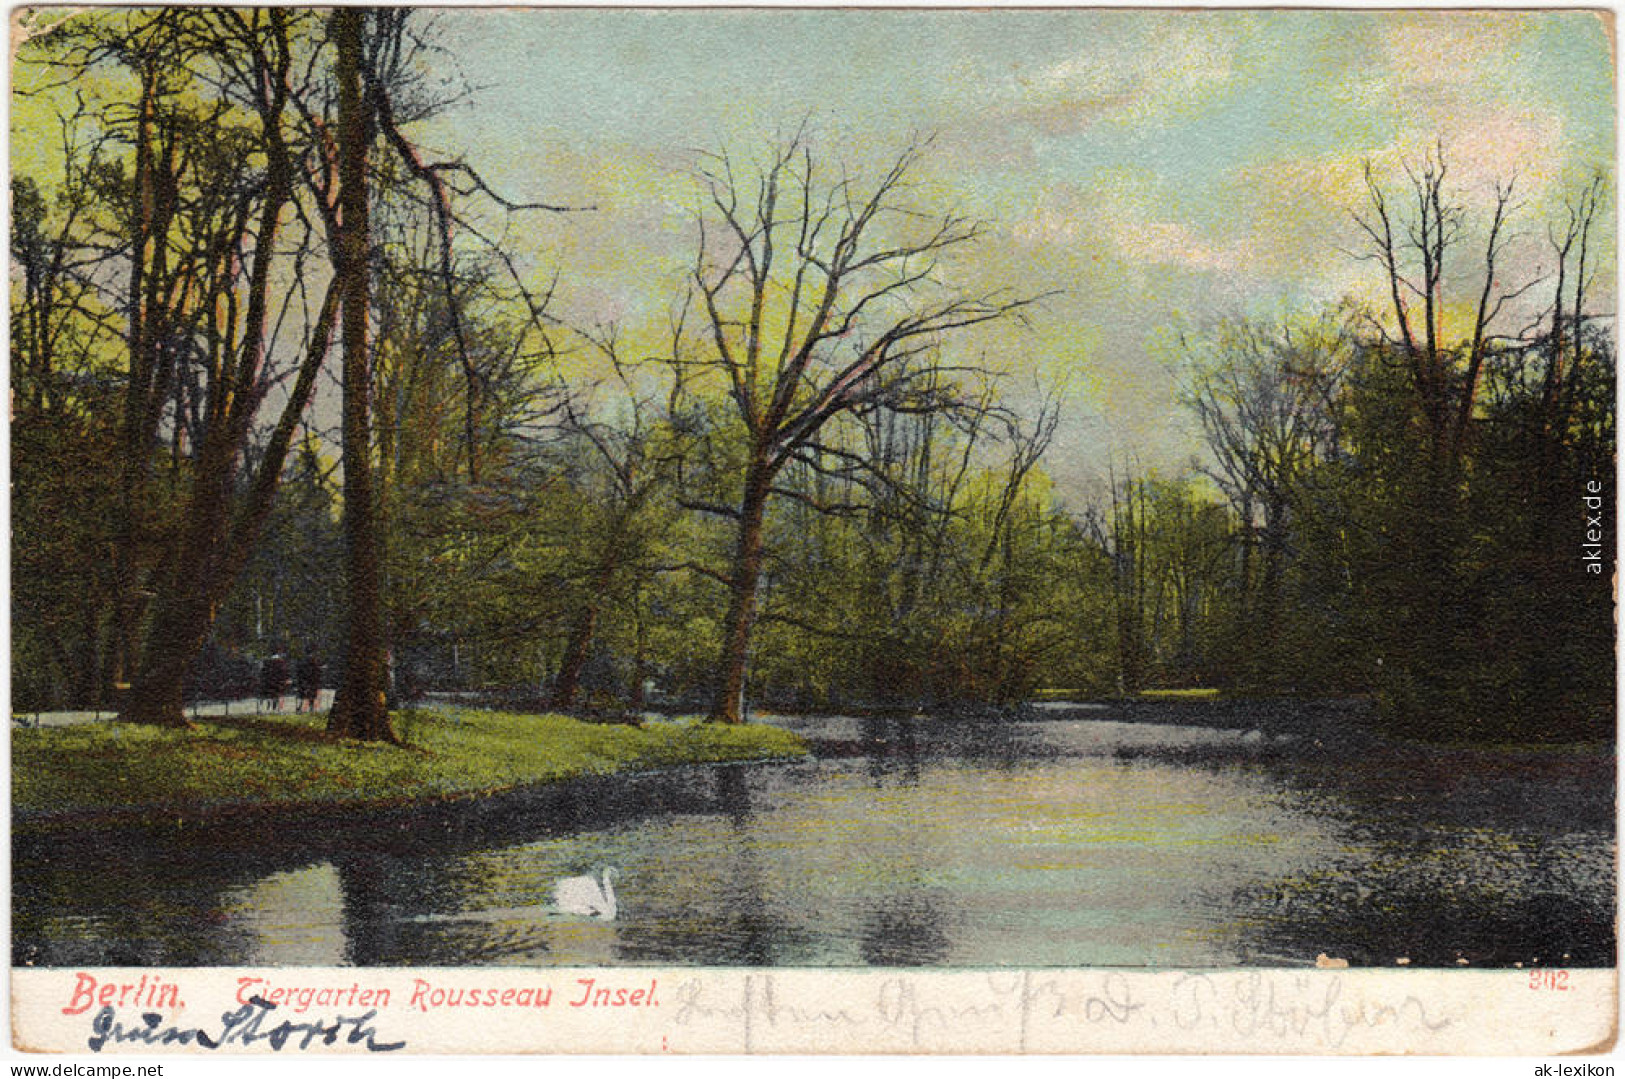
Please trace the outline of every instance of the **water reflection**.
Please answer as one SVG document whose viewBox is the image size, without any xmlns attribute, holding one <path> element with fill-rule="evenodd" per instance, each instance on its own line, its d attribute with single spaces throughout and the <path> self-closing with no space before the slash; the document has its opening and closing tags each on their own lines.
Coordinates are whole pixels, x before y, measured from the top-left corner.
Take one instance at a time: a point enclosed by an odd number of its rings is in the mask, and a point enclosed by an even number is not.
<svg viewBox="0 0 1625 1079">
<path fill-rule="evenodd" d="M 927 887 L 922 882 L 914 881 L 884 896 L 864 918 L 861 933 L 861 958 L 867 965 L 892 967 L 940 965 L 946 960 L 951 950 L 951 941 L 946 929 L 944 910 L 949 901 L 944 889 Z"/>
<path fill-rule="evenodd" d="M 751 803 L 744 765 L 731 764 L 717 767 L 715 771 L 716 802 L 720 808 L 738 828 L 742 829 L 751 817 Z"/>
<path fill-rule="evenodd" d="M 230 831 L 140 841 L 20 842 L 14 852 L 14 962 L 44 965 L 422 965 L 1199 966 L 1310 964 L 1322 951 L 1361 964 L 1611 963 L 1614 937 L 1611 777 L 1574 761 L 1471 768 L 1435 758 L 1364 765 L 1245 753 L 1245 733 L 1071 718 L 994 727 L 902 717 L 833 717 L 816 730 L 823 759 L 788 765 L 730 765 L 603 781 L 389 821 L 325 822 L 292 832 Z M 555 881 L 615 865 L 621 913 L 615 922 L 560 915 L 549 906 Z"/>
<path fill-rule="evenodd" d="M 1267 964 L 1291 960 L 1312 950 L 1343 958 L 1358 966 L 1610 966 L 1613 961 L 1613 926 L 1606 912 L 1584 899 L 1545 891 L 1522 895 L 1442 894 L 1436 889 L 1406 890 L 1383 887 L 1355 903 L 1340 902 L 1312 887 L 1294 893 L 1292 901 L 1271 908 L 1261 903 L 1256 917 L 1239 936 L 1236 945 L 1240 962 Z M 1237 896 L 1241 909 L 1256 897 Z"/>
<path fill-rule="evenodd" d="M 752 802 L 745 768 L 736 764 L 717 768 L 716 783 L 719 804 L 732 826 L 735 840 L 727 845 L 728 855 L 716 879 L 731 899 L 711 931 L 721 946 L 721 961 L 730 965 L 765 966 L 774 963 L 774 923 L 766 901 L 763 866 L 754 829 L 749 826 L 752 820 Z M 626 958 L 636 961 L 640 958 L 639 948 L 632 946 L 626 949 Z M 691 896 L 698 905 L 705 897 L 696 894 Z"/>
<path fill-rule="evenodd" d="M 1351 846 L 1327 871 L 1235 891 L 1225 903 L 1242 914 L 1234 944 L 1243 962 L 1270 962 L 1316 949 L 1360 965 L 1475 966 L 1611 966 L 1615 935 L 1611 909 L 1597 898 L 1612 893 L 1611 883 L 1600 877 L 1601 859 L 1592 857 L 1594 844 L 1581 838 L 1529 841 L 1505 833 L 1443 836 L 1405 857 L 1390 849 Z"/>
<path fill-rule="evenodd" d="M 382 856 L 370 852 L 338 858 L 336 866 L 342 896 L 341 913 L 346 960 L 350 965 L 373 966 L 387 964 L 392 956 L 400 954 L 399 932 L 403 905 L 392 896 L 390 869 Z"/>
<path fill-rule="evenodd" d="M 351 942 L 366 930 L 349 919 L 349 904 L 343 881 L 344 874 L 332 863 L 323 862 L 295 870 L 273 873 L 242 887 L 226 887 L 218 904 L 252 943 L 247 945 L 250 953 L 261 956 L 267 966 L 334 966 L 356 961 Z"/>
<path fill-rule="evenodd" d="M 618 957 L 621 962 L 664 965 L 692 963 L 698 941 L 710 964 L 764 966 L 782 963 L 783 950 L 797 941 L 769 901 L 770 886 L 756 823 L 760 794 L 752 788 L 752 767 L 729 765 L 713 769 L 714 803 L 709 812 L 667 818 L 651 830 L 663 856 L 655 856 L 647 842 L 626 856 L 634 860 L 623 896 L 630 913 L 619 926 Z"/>
<path fill-rule="evenodd" d="M 888 781 L 896 781 L 906 785 L 918 784 L 920 771 L 920 748 L 915 729 L 918 722 L 912 716 L 864 716 L 860 722 L 860 739 L 868 761 L 869 775 L 877 787 Z"/>
<path fill-rule="evenodd" d="M 25 966 L 191 966 L 236 964 L 255 949 L 252 930 L 233 919 L 221 895 L 230 884 L 242 882 L 263 868 L 239 866 L 215 852 L 186 851 L 175 844 L 147 839 L 115 844 L 90 838 L 75 842 L 56 839 L 13 842 L 13 964 Z"/>
</svg>

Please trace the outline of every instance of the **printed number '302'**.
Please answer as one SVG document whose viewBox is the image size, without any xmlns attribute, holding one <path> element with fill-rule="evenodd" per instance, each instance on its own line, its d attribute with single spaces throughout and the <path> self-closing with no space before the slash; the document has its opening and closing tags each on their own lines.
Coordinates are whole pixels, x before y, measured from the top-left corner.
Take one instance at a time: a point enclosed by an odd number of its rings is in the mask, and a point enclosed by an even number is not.
<svg viewBox="0 0 1625 1079">
<path fill-rule="evenodd" d="M 1569 972 L 1565 970 L 1537 970 L 1530 971 L 1529 988 L 1535 990 L 1567 991 L 1569 987 L 1567 983 Z"/>
</svg>

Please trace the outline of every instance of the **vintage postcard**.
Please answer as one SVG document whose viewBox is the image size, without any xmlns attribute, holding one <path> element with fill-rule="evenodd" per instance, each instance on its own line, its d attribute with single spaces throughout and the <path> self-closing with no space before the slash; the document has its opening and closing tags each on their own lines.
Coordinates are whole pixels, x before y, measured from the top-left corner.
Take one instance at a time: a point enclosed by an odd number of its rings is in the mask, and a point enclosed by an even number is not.
<svg viewBox="0 0 1625 1079">
<path fill-rule="evenodd" d="M 10 22 L 11 1046 L 147 1068 L 167 1054 L 396 1059 L 421 1054 L 1601 1054 L 1616 1038 L 1616 104 L 1613 14 L 1597 10 L 106 7 L 14 8 Z"/>
</svg>

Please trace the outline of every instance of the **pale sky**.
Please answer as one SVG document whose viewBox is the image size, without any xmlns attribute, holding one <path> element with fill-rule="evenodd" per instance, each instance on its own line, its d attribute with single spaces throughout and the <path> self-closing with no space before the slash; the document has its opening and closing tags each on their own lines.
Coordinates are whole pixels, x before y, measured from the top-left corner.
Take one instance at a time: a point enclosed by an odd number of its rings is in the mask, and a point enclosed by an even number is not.
<svg viewBox="0 0 1625 1079">
<path fill-rule="evenodd" d="M 599 207 L 594 213 L 535 221 L 533 233 L 562 272 L 561 311 L 631 322 L 662 312 L 692 251 L 693 189 L 683 179 L 696 150 L 724 149 L 746 158 L 809 116 L 824 154 L 862 161 L 899 147 L 917 131 L 935 135 L 932 195 L 992 224 L 972 269 L 978 285 L 1006 282 L 1020 291 L 1062 290 L 1027 335 L 1007 331 L 995 344 L 1014 367 L 1068 384 L 1066 442 L 1051 465 L 1064 481 L 1088 482 L 1112 452 L 1175 468 L 1195 444 L 1173 401 L 1167 347 L 1176 329 L 1234 313 L 1268 314 L 1374 291 L 1372 268 L 1340 253 L 1358 244 L 1347 212 L 1360 204 L 1363 160 L 1392 171 L 1441 139 L 1463 202 L 1479 206 L 1496 178 L 1518 177 L 1526 251 L 1543 262 L 1543 215 L 1595 167 L 1614 174 L 1614 95 L 1608 24 L 1591 12 L 1528 12 L 704 10 L 552 11 L 454 11 L 441 15 L 441 39 L 481 91 L 429 140 L 476 163 L 507 192 Z"/>
<path fill-rule="evenodd" d="M 629 329 L 660 324 L 694 252 L 695 152 L 728 149 L 737 160 L 761 156 L 773 138 L 809 121 L 820 156 L 862 168 L 924 134 L 935 138 L 922 195 L 927 209 L 955 208 L 990 225 L 976 256 L 959 268 L 969 288 L 1061 293 L 1044 305 L 1031 331 L 996 330 L 961 347 L 995 358 L 1019 398 L 1035 380 L 1067 386 L 1064 435 L 1049 464 L 1065 489 L 1085 490 L 1115 455 L 1174 470 L 1198 448 L 1191 422 L 1175 407 L 1169 362 L 1176 333 L 1231 314 L 1271 315 L 1378 291 L 1374 268 L 1343 253 L 1359 244 L 1348 211 L 1361 205 L 1361 162 L 1398 181 L 1400 167 L 1442 139 L 1454 189 L 1469 208 L 1481 206 L 1495 180 L 1516 177 L 1523 208 L 1515 219 L 1526 276 L 1549 262 L 1544 222 L 1595 168 L 1614 178 L 1615 99 L 1607 17 L 1576 11 L 1046 10 L 461 9 L 440 11 L 434 37 L 477 90 L 470 103 L 414 132 L 433 151 L 463 157 L 508 196 L 597 207 L 587 214 L 527 216 L 516 240 L 560 278 L 555 312 L 579 324 L 613 319 Z M 1613 249 L 1611 218 L 1598 245 Z"/>
</svg>

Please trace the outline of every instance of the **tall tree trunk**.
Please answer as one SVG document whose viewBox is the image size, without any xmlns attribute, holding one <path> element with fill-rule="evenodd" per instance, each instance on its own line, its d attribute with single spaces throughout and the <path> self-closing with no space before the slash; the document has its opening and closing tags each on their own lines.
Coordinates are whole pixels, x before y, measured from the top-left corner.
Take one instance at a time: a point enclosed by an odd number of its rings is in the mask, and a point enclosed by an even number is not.
<svg viewBox="0 0 1625 1079">
<path fill-rule="evenodd" d="M 78 639 L 65 659 L 65 669 L 70 672 L 67 699 L 77 706 L 95 700 L 99 691 L 101 666 L 99 645 L 101 637 L 102 610 L 87 605 L 83 613 Z"/>
<path fill-rule="evenodd" d="M 630 711 L 634 718 L 640 719 L 647 706 L 646 695 L 646 686 L 648 669 L 646 624 L 642 611 L 642 601 L 641 592 L 634 591 L 632 606 L 634 625 L 634 683 L 631 696 Z"/>
<path fill-rule="evenodd" d="M 130 370 L 120 434 L 122 456 L 119 501 L 114 524 L 113 573 L 115 583 L 110 643 L 99 703 L 110 704 L 114 686 L 129 679 L 135 667 L 142 613 L 140 552 L 143 544 L 140 509 L 150 494 L 147 484 L 154 431 L 152 399 L 159 392 L 158 349 L 153 345 L 162 335 L 152 324 L 159 320 L 152 280 L 161 270 L 148 262 L 163 263 L 165 244 L 154 240 L 169 227 L 157 194 L 154 134 L 158 80 L 150 63 L 141 73 L 141 97 L 137 107 L 131 255 L 128 294 L 128 342 Z"/>
<path fill-rule="evenodd" d="M 738 723 L 742 721 L 747 661 L 756 607 L 756 595 L 763 558 L 763 535 L 765 511 L 772 480 L 772 470 L 764 463 L 753 464 L 748 474 L 739 521 L 737 544 L 732 566 L 730 602 L 724 624 L 724 635 L 715 692 L 709 719 L 714 722 Z"/>
<path fill-rule="evenodd" d="M 625 541 L 629 524 L 643 498 L 635 493 L 615 514 L 609 525 L 600 557 L 589 580 L 588 589 L 574 620 L 552 699 L 553 707 L 570 708 L 574 703 L 590 652 L 604 600 L 625 555 Z"/>
<path fill-rule="evenodd" d="M 314 391 L 317 376 L 330 349 L 337 293 L 330 285 L 292 389 L 245 496 L 233 512 L 232 490 L 236 482 L 236 457 L 244 434 L 228 432 L 223 418 L 212 428 L 197 469 L 198 477 L 185 515 L 188 525 L 183 544 L 167 568 L 158 591 L 152 622 L 128 699 L 123 704 L 123 719 L 165 726 L 186 726 L 182 706 L 184 679 L 205 644 L 217 610 L 242 572 L 272 507 L 292 437 Z M 261 229 L 261 236 L 274 236 L 274 213 Z"/>
<path fill-rule="evenodd" d="M 194 593 L 164 596 L 155 608 L 150 643 L 143 653 L 142 661 L 120 713 L 121 720 L 175 728 L 191 727 L 184 713 L 185 678 L 207 638 L 213 607 Z"/>
<path fill-rule="evenodd" d="M 244 567 L 272 504 L 295 428 L 313 392 L 318 371 L 330 345 L 336 295 L 331 288 L 324 299 L 293 386 L 242 501 L 234 497 L 242 454 L 259 403 L 271 270 L 282 213 L 292 198 L 292 171 L 280 129 L 282 102 L 280 98 L 263 108 L 268 164 L 268 184 L 259 216 L 240 356 L 223 363 L 217 377 L 221 391 L 201 440 L 191 492 L 185 508 L 183 539 L 165 566 L 158 587 L 153 618 L 122 714 L 126 719 L 163 726 L 188 726 L 183 709 L 185 677 L 206 642 L 216 611 Z"/>
<path fill-rule="evenodd" d="M 1279 688 L 1287 671 L 1280 652 L 1280 613 L 1283 603 L 1288 534 L 1287 509 L 1282 499 L 1272 497 L 1265 510 L 1266 514 L 1261 588 L 1251 648 L 1258 666 L 1260 679 L 1265 685 Z"/>
<path fill-rule="evenodd" d="M 1248 647 L 1252 611 L 1251 584 L 1254 545 L 1252 499 L 1250 492 L 1242 491 L 1238 504 L 1232 503 L 1237 519 L 1236 536 L 1239 540 L 1239 557 L 1235 567 L 1234 604 L 1230 611 L 1221 655 L 1219 659 L 1220 678 L 1227 687 L 1255 680 Z"/>
<path fill-rule="evenodd" d="M 345 560 L 348 617 L 345 674 L 329 717 L 328 731 L 341 736 L 369 741 L 397 742 L 387 710 L 385 648 L 383 631 L 382 570 L 370 461 L 371 447 L 367 325 L 369 301 L 369 230 L 366 173 L 370 125 L 363 109 L 360 66 L 363 48 L 363 11 L 353 8 L 338 8 L 331 15 L 339 97 L 340 209 L 342 215 L 339 267 L 343 308 L 341 335 L 343 347 L 342 406 Z"/>
<path fill-rule="evenodd" d="M 194 493 L 187 507 L 188 520 L 184 540 L 163 573 L 146 642 L 126 700 L 121 706 L 121 719 L 167 727 L 189 727 L 183 711 L 184 680 L 193 659 L 202 648 L 212 621 L 217 571 L 229 508 L 230 461 L 219 461 L 218 434 L 200 460 Z"/>
<path fill-rule="evenodd" d="M 595 574 L 589 587 L 589 593 L 576 614 L 551 703 L 553 707 L 564 709 L 573 707 L 595 634 L 601 599 L 610 582 L 612 567 L 602 564 Z"/>
</svg>

